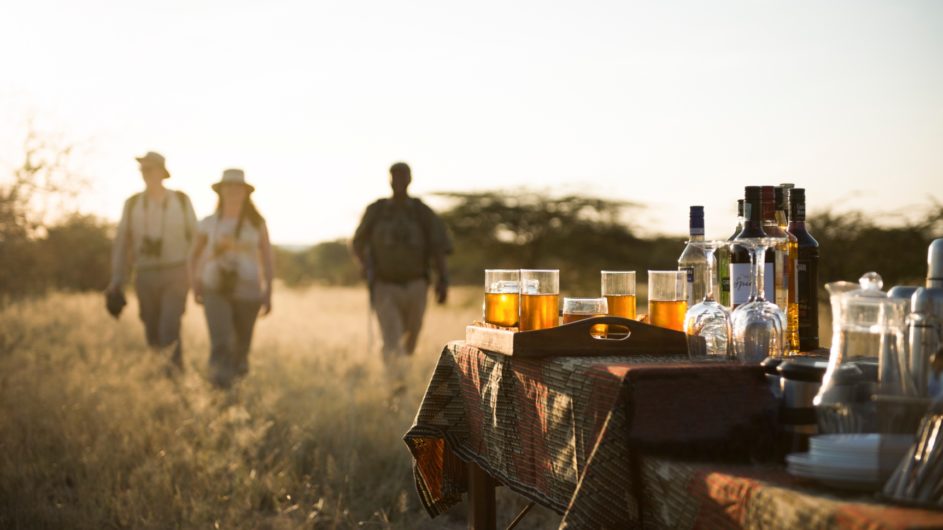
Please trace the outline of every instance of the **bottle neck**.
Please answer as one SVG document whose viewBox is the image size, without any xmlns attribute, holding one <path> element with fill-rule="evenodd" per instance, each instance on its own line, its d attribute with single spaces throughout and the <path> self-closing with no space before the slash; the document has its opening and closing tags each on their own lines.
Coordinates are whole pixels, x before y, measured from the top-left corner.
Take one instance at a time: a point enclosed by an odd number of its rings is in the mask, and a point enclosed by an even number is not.
<svg viewBox="0 0 943 530">
<path fill-rule="evenodd" d="M 786 229 L 789 223 L 787 217 L 786 211 L 782 209 L 778 209 L 775 213 L 775 218 L 776 222 L 782 229 Z"/>
<path fill-rule="evenodd" d="M 791 220 L 788 226 L 788 231 L 793 232 L 806 231 L 806 225 L 804 220 Z"/>
<path fill-rule="evenodd" d="M 762 221 L 761 198 L 757 195 L 750 195 L 748 191 L 747 197 L 744 203 L 744 209 L 743 228 L 737 236 L 737 238 L 750 237 L 764 237 L 766 234 L 762 227 Z"/>
</svg>

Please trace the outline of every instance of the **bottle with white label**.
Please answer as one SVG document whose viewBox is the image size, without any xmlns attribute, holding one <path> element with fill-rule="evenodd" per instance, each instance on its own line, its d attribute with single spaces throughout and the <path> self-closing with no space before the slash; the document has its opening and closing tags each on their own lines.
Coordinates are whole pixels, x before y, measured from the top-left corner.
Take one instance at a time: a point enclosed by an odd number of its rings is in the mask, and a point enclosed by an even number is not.
<svg viewBox="0 0 943 530">
<path fill-rule="evenodd" d="M 733 308 L 748 302 L 750 298 L 753 279 L 751 264 L 750 252 L 743 246 L 734 246 L 731 253 L 730 262 L 731 306 Z M 762 192 L 760 186 L 746 186 L 745 190 L 744 207 L 744 222 L 742 230 L 733 241 L 735 244 L 737 239 L 767 236 L 762 227 Z M 767 278 L 772 278 L 775 258 L 773 253 L 767 253 L 765 274 Z"/>
<path fill-rule="evenodd" d="M 704 241 L 704 206 L 690 206 L 689 232 L 689 241 L 678 260 L 678 271 L 686 271 L 687 281 L 687 303 L 689 308 L 703 300 L 706 289 L 705 277 L 707 265 L 704 249 L 690 244 L 691 242 Z"/>
</svg>

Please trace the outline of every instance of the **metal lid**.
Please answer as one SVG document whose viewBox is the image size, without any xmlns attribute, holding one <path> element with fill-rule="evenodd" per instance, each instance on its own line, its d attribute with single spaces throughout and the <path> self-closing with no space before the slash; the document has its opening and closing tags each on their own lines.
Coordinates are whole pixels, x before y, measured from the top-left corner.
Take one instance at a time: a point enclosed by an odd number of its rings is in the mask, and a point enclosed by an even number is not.
<svg viewBox="0 0 943 530">
<path fill-rule="evenodd" d="M 759 364 L 763 367 L 765 373 L 769 375 L 778 375 L 777 367 L 784 361 L 780 358 L 768 357 Z"/>
<path fill-rule="evenodd" d="M 888 298 L 897 298 L 910 300 L 912 296 L 920 287 L 916 286 L 907 286 L 897 285 L 888 290 L 887 295 Z"/>
<path fill-rule="evenodd" d="M 928 266 L 927 287 L 943 287 L 943 237 L 935 240 L 930 244 L 928 251 Z"/>
<path fill-rule="evenodd" d="M 827 369 L 828 361 L 824 357 L 820 358 L 812 357 L 796 357 L 785 360 L 779 365 L 778 370 L 781 376 L 786 379 L 806 382 L 821 383 Z"/>
<path fill-rule="evenodd" d="M 923 288 L 917 288 L 913 294 L 911 300 L 911 312 L 916 313 L 932 313 L 934 301 L 933 298 L 927 290 Z"/>
</svg>

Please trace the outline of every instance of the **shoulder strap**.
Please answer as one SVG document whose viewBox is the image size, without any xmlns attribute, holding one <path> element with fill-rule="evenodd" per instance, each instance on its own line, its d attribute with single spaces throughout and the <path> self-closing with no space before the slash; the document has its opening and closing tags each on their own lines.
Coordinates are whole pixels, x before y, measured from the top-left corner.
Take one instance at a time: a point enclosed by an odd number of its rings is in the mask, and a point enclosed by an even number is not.
<svg viewBox="0 0 943 530">
<path fill-rule="evenodd" d="M 127 237 L 131 239 L 132 235 L 133 226 L 132 219 L 133 209 L 142 195 L 143 195 L 143 192 L 138 192 L 133 195 L 126 201 L 125 206 L 124 216 L 126 220 L 127 224 Z"/>
<path fill-rule="evenodd" d="M 184 217 L 185 238 L 188 243 L 190 243 L 192 239 L 192 227 L 191 227 L 188 213 L 188 203 L 186 194 L 180 190 L 176 190 L 175 192 L 178 198 Z"/>
</svg>

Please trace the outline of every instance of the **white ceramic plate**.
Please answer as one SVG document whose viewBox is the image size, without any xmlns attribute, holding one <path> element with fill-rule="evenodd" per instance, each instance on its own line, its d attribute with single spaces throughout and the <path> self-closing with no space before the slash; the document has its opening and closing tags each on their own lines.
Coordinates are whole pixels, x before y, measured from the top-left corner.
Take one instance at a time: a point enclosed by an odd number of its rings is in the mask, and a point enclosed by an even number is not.
<svg viewBox="0 0 943 530">
<path fill-rule="evenodd" d="M 870 479 L 877 480 L 880 476 L 880 471 L 876 463 L 862 465 L 848 466 L 824 464 L 814 459 L 807 453 L 794 453 L 787 456 L 788 466 L 790 470 L 795 470 L 807 475 L 816 475 L 812 478 L 825 477 L 831 477 L 853 479 Z"/>
</svg>

